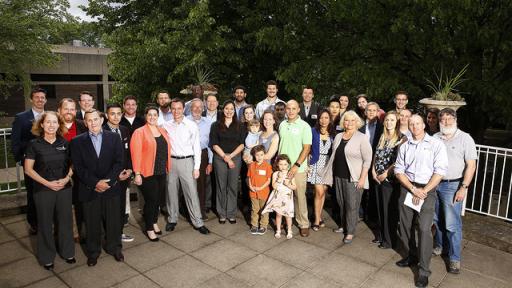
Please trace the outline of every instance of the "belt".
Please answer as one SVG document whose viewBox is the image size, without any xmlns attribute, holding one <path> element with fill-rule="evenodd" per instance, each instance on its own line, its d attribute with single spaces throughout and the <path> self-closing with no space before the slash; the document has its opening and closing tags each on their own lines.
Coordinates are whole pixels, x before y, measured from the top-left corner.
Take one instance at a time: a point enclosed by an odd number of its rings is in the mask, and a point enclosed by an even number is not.
<svg viewBox="0 0 512 288">
<path fill-rule="evenodd" d="M 426 184 L 417 183 L 415 182 L 411 182 L 415 187 L 419 187 L 422 188 L 426 186 Z"/>
<path fill-rule="evenodd" d="M 184 156 L 172 156 L 171 154 L 171 158 L 176 159 L 183 159 L 192 158 L 193 156 L 194 155 Z"/>
<path fill-rule="evenodd" d="M 446 179 L 441 180 L 441 182 L 446 183 L 455 182 L 459 182 L 463 180 L 463 177 L 459 177 L 461 178 L 453 179 L 448 179 L 444 180 Z"/>
</svg>

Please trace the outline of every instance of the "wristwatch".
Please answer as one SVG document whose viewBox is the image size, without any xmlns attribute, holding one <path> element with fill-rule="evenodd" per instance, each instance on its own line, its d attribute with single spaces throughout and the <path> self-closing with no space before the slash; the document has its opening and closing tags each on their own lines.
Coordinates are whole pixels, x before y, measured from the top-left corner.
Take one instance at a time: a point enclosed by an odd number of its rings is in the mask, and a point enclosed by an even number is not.
<svg viewBox="0 0 512 288">
<path fill-rule="evenodd" d="M 296 161 L 293 165 L 298 167 L 299 169 L 301 165 L 297 162 Z"/>
<path fill-rule="evenodd" d="M 462 183 L 461 187 L 465 189 L 468 189 L 469 186 L 466 184 Z"/>
</svg>

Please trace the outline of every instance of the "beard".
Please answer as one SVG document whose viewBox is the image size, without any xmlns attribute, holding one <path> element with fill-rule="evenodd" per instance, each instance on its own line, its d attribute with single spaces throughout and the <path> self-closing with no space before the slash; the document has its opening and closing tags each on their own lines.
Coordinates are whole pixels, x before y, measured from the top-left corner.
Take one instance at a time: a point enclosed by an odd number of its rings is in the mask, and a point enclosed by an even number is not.
<svg viewBox="0 0 512 288">
<path fill-rule="evenodd" d="M 445 126 L 441 124 L 440 125 L 440 132 L 444 135 L 452 135 L 456 132 L 457 128 L 457 125 L 455 124 L 451 126 Z"/>
</svg>

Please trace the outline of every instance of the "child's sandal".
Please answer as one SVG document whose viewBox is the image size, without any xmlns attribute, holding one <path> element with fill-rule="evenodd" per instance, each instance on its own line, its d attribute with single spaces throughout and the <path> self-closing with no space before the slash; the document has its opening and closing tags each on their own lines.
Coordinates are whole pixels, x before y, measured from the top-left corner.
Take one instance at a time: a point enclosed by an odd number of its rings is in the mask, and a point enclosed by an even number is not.
<svg viewBox="0 0 512 288">
<path fill-rule="evenodd" d="M 290 230 L 288 230 L 286 237 L 287 239 L 291 239 L 293 237 L 291 228 Z"/>
<path fill-rule="evenodd" d="M 277 230 L 275 233 L 274 237 L 275 235 L 275 239 L 276 237 L 277 239 L 281 238 L 281 230 Z"/>
</svg>

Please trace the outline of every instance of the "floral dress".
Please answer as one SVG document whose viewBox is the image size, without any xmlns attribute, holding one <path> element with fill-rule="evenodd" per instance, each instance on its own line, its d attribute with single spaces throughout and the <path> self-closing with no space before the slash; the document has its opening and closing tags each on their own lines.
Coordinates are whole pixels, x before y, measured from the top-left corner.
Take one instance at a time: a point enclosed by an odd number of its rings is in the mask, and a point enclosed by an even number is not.
<svg viewBox="0 0 512 288">
<path fill-rule="evenodd" d="M 276 189 L 273 190 L 269 196 L 267 203 L 261 214 L 274 211 L 275 212 L 286 217 L 294 217 L 294 210 L 293 191 L 288 187 L 284 185 L 282 181 L 279 181 Z M 279 177 L 281 172 L 274 172 L 273 177 Z"/>
<path fill-rule="evenodd" d="M 313 184 L 327 184 L 322 181 L 322 175 L 320 173 L 326 164 L 329 159 L 329 153 L 331 148 L 332 142 L 329 136 L 327 140 L 323 140 L 319 139 L 320 142 L 319 147 L 319 153 L 320 153 L 318 161 L 315 164 L 311 165 L 308 174 L 307 181 Z"/>
<path fill-rule="evenodd" d="M 380 175 L 396 161 L 398 150 L 399 144 L 402 142 L 398 141 L 393 147 L 388 147 L 389 140 L 385 140 L 384 147 L 376 149 L 375 162 L 375 170 L 377 175 Z M 387 180 L 391 181 L 394 179 L 390 173 Z"/>
</svg>

